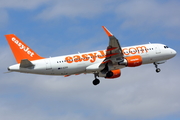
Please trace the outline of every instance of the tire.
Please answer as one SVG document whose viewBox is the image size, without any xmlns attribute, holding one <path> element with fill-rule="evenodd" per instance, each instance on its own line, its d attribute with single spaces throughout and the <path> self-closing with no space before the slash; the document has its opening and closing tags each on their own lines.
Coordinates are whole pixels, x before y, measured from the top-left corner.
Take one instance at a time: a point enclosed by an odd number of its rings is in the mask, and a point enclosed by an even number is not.
<svg viewBox="0 0 180 120">
<path fill-rule="evenodd" d="M 100 81 L 99 79 L 95 79 L 95 81 L 94 79 L 92 83 L 94 84 L 92 85 L 97 85 L 101 82 Z"/>
<path fill-rule="evenodd" d="M 162 70 L 159 68 L 157 68 L 156 71 L 158 73 Z"/>
</svg>

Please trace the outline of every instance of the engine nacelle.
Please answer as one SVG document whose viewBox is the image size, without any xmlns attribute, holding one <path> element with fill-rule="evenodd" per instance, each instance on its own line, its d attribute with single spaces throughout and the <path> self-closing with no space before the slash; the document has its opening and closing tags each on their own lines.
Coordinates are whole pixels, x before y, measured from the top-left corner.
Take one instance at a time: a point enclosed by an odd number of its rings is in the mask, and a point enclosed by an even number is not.
<svg viewBox="0 0 180 120">
<path fill-rule="evenodd" d="M 125 57 L 126 62 L 126 66 L 130 67 L 134 67 L 139 66 L 142 64 L 142 57 L 140 55 L 136 55 L 136 56 Z"/>
<path fill-rule="evenodd" d="M 107 79 L 111 78 L 109 79 L 117 78 L 121 76 L 121 72 L 120 69 L 116 69 L 118 70 L 112 70 L 107 73 L 105 78 L 109 78 Z"/>
</svg>

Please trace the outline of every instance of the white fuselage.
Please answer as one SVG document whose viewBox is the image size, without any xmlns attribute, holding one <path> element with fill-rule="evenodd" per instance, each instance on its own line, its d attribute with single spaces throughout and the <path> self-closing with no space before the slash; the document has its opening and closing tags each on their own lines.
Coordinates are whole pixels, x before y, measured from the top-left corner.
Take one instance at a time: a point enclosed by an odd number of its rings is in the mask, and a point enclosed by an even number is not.
<svg viewBox="0 0 180 120">
<path fill-rule="evenodd" d="M 43 59 L 32 61 L 31 61 L 34 65 L 33 67 L 29 68 L 22 68 L 21 69 L 20 64 L 16 64 L 9 67 L 8 69 L 11 71 L 21 72 L 26 73 L 40 74 L 53 75 L 59 75 L 66 76 L 75 74 L 88 73 L 96 72 L 97 71 L 101 69 L 99 68 L 98 70 L 98 66 L 100 62 L 101 64 L 105 58 L 106 53 L 105 49 L 101 51 L 96 51 L 85 53 L 81 53 L 64 56 L 54 57 Z M 142 64 L 147 64 L 151 63 L 164 61 L 169 59 L 175 56 L 176 55 L 176 51 L 170 48 L 169 49 L 166 45 L 160 44 L 142 44 L 144 45 L 131 46 L 122 48 L 123 53 L 125 57 L 137 55 L 140 55 L 142 58 Z M 125 67 L 127 66 L 118 65 L 114 65 L 109 69 L 113 70 L 120 69 Z M 102 67 L 101 70 L 103 69 Z"/>
</svg>

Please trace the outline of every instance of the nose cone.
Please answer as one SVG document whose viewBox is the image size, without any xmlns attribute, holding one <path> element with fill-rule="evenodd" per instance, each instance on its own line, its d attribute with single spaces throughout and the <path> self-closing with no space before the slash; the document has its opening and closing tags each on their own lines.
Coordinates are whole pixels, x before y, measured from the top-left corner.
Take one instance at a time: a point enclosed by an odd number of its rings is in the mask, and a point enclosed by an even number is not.
<svg viewBox="0 0 180 120">
<path fill-rule="evenodd" d="M 177 52 L 176 51 L 172 49 L 171 51 L 172 57 L 176 56 Z"/>
</svg>

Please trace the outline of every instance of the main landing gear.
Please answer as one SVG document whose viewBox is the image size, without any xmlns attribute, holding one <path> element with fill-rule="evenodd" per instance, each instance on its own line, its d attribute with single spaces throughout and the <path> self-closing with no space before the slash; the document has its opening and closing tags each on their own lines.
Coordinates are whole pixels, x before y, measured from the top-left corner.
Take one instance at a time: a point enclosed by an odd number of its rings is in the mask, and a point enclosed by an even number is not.
<svg viewBox="0 0 180 120">
<path fill-rule="evenodd" d="M 154 64 L 156 68 L 156 72 L 158 73 L 162 70 L 159 68 L 158 67 L 158 66 L 156 62 L 154 62 Z"/>
<path fill-rule="evenodd" d="M 94 79 L 92 83 L 94 84 L 92 85 L 97 85 L 101 82 L 99 81 L 101 80 L 97 79 L 98 75 L 97 71 L 95 74 L 94 72 L 95 80 Z"/>
</svg>

